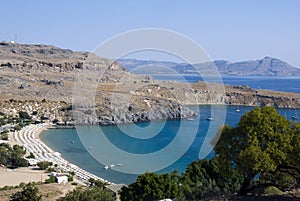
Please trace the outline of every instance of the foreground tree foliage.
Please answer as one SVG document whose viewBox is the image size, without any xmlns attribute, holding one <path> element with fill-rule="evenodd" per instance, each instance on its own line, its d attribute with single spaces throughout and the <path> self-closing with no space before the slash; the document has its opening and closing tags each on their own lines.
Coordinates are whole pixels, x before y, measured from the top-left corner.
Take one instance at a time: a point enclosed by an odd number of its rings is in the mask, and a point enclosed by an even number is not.
<svg viewBox="0 0 300 201">
<path fill-rule="evenodd" d="M 209 197 L 220 195 L 228 194 L 234 192 L 239 189 L 242 179 L 240 175 L 235 170 L 229 169 L 227 171 L 231 173 L 223 176 L 217 159 L 217 158 L 213 158 L 209 160 L 202 160 L 196 161 L 188 165 L 187 170 L 183 173 L 182 182 L 183 193 L 185 198 L 189 200 L 196 200 Z"/>
<path fill-rule="evenodd" d="M 146 173 L 137 177 L 136 182 L 132 184 L 127 187 L 123 187 L 121 193 L 121 201 L 150 201 L 163 199 L 167 198 L 171 198 L 171 199 L 180 197 L 179 182 L 178 177 L 176 173 L 170 174 L 165 174 L 159 175 L 155 173 Z"/>
<path fill-rule="evenodd" d="M 241 119 L 237 127 L 233 128 L 227 125 L 224 126 L 221 136 L 215 148 L 216 153 L 224 173 L 229 169 L 237 170 L 243 177 L 243 183 L 239 192 L 242 196 L 254 189 L 263 186 L 275 186 L 280 188 L 284 187 L 278 184 L 279 178 L 283 179 L 286 173 L 295 182 L 299 181 L 299 151 L 299 125 L 292 123 L 282 116 L 273 107 L 265 107 L 261 108 L 257 108 L 245 114 Z"/>
<path fill-rule="evenodd" d="M 103 187 L 94 185 L 96 186 L 94 186 L 85 188 L 86 187 L 79 187 L 72 191 L 68 193 L 65 197 L 58 199 L 58 201 L 112 201 L 114 200 L 114 196 L 113 192 Z"/>
<path fill-rule="evenodd" d="M 13 145 L 15 146 L 11 147 L 7 144 L 6 143 L 2 143 L 1 145 L 0 143 L 0 164 L 1 164 L 7 167 L 12 168 L 22 167 L 26 167 L 29 165 L 27 160 L 22 157 L 25 155 L 25 152 L 22 147 L 18 145 Z"/>
<path fill-rule="evenodd" d="M 33 186 L 29 184 L 30 185 L 25 186 L 22 191 L 17 192 L 12 195 L 10 201 L 40 201 L 42 200 L 40 195 L 38 195 L 38 188 Z"/>
</svg>

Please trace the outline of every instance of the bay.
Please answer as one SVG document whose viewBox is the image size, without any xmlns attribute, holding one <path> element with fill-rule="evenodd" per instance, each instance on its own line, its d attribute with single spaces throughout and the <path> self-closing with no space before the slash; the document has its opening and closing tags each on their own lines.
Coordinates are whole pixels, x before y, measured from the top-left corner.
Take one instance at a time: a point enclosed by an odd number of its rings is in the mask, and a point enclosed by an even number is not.
<svg viewBox="0 0 300 201">
<path fill-rule="evenodd" d="M 200 106 L 189 106 L 192 110 L 199 111 L 199 116 L 193 119 L 182 119 L 174 120 L 145 122 L 134 124 L 126 124 L 115 126 L 82 126 L 76 129 L 50 129 L 43 132 L 40 139 L 53 149 L 61 153 L 63 158 L 76 165 L 100 177 L 116 183 L 122 183 L 129 184 L 135 181 L 138 174 L 123 173 L 121 169 L 139 168 L 146 169 L 136 161 L 124 158 L 119 159 L 123 165 L 105 170 L 104 166 L 114 163 L 115 164 L 119 162 L 114 160 L 113 154 L 102 148 L 107 145 L 102 141 L 97 140 L 98 131 L 101 129 L 106 138 L 115 146 L 128 153 L 132 153 L 141 155 L 151 153 L 155 153 L 172 144 L 172 142 L 180 133 L 179 129 L 182 128 L 183 132 L 180 137 L 177 147 L 144 165 L 146 166 L 155 163 L 159 163 L 175 156 L 178 151 L 182 151 L 186 145 L 188 147 L 179 159 L 170 164 L 161 170 L 157 171 L 159 173 L 169 173 L 175 170 L 179 172 L 183 172 L 188 164 L 198 159 L 203 142 L 207 136 L 212 136 L 222 123 L 217 121 L 207 121 L 207 118 L 213 116 L 217 118 L 219 113 L 226 111 L 225 123 L 235 127 L 240 118 L 245 112 L 250 111 L 253 107 L 224 106 L 225 105 L 213 106 L 214 110 L 211 105 L 204 105 Z M 291 116 L 300 116 L 300 109 L 279 109 L 279 113 L 291 120 Z M 94 157 L 103 159 L 107 163 L 100 163 Z M 206 158 L 210 158 L 214 154 L 211 151 L 208 155 L 204 154 Z M 151 136 L 148 134 L 152 132 L 156 135 Z M 196 130 L 195 137 L 191 134 Z M 212 132 L 209 128 L 213 128 Z"/>
</svg>

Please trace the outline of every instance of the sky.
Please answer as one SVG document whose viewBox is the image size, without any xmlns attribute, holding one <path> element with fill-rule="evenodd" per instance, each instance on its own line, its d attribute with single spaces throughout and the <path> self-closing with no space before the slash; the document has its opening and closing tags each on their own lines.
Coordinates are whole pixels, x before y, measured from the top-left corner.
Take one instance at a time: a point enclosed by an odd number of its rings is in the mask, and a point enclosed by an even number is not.
<svg viewBox="0 0 300 201">
<path fill-rule="evenodd" d="M 8 41 L 17 39 L 17 43 L 42 44 L 47 44 L 78 51 L 93 51 L 97 46 L 115 35 L 135 29 L 150 28 L 161 28 L 171 30 L 187 36 L 201 46 L 210 56 L 214 60 L 220 59 L 234 61 L 260 59 L 269 56 L 281 59 L 296 67 L 300 67 L 300 0 L 258 0 L 240 1 L 228 0 L 224 1 L 210 0 L 203 1 L 199 0 L 178 1 L 174 0 L 159 0 L 147 1 L 129 0 L 125 1 L 119 0 L 102 1 L 90 0 L 83 1 L 59 0 L 44 1 L 36 0 L 2 0 L 0 4 L 1 9 L 0 16 L 0 41 Z"/>
</svg>

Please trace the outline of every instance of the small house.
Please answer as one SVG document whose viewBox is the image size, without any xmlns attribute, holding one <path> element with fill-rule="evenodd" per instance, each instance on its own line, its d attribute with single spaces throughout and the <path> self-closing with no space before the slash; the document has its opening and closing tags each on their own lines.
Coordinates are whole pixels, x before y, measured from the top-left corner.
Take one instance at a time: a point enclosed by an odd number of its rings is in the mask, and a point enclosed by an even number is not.
<svg viewBox="0 0 300 201">
<path fill-rule="evenodd" d="M 65 175 L 57 175 L 55 176 L 56 178 L 56 182 L 60 184 L 63 183 L 67 183 L 68 181 L 68 177 Z"/>
</svg>

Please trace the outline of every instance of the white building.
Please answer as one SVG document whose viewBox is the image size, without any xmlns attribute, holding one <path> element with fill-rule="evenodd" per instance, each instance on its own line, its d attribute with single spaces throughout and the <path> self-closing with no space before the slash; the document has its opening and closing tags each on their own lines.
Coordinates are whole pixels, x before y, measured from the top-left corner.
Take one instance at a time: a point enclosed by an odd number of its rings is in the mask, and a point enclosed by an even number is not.
<svg viewBox="0 0 300 201">
<path fill-rule="evenodd" d="M 68 181 L 68 177 L 64 175 L 56 175 L 56 179 L 57 183 L 61 184 L 62 183 L 67 183 Z"/>
</svg>

